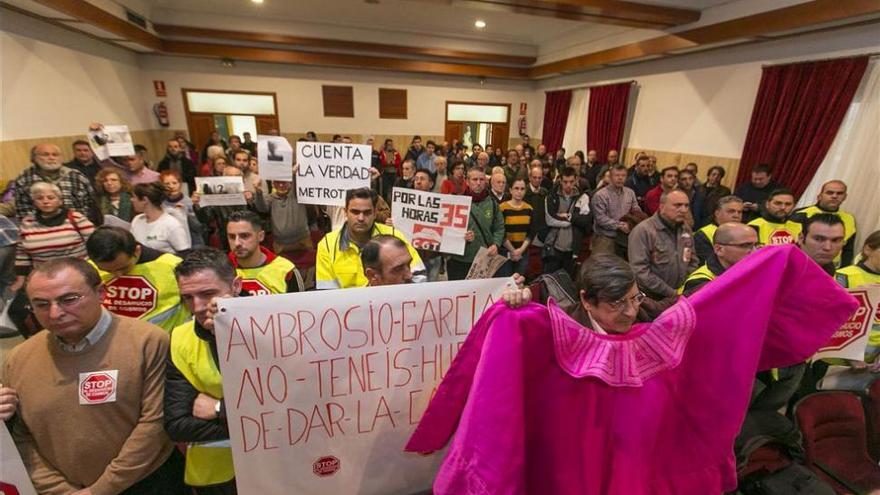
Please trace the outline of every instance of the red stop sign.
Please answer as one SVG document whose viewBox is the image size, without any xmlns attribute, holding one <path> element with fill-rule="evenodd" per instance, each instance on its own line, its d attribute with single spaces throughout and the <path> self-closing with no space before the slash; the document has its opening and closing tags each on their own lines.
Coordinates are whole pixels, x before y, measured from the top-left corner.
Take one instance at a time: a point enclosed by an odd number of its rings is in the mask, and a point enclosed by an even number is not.
<svg viewBox="0 0 880 495">
<path fill-rule="evenodd" d="M 158 290 L 143 276 L 121 276 L 114 279 L 105 284 L 105 296 L 103 304 L 109 311 L 115 314 L 128 317 L 137 318 L 149 313 L 156 308 L 158 300 Z"/>
<path fill-rule="evenodd" d="M 872 322 L 869 319 L 872 309 L 868 298 L 866 292 L 851 292 L 851 295 L 857 299 L 859 306 L 847 322 L 839 329 L 834 334 L 829 342 L 820 351 L 835 350 L 839 350 L 843 348 L 862 337 L 869 331 Z"/>
<path fill-rule="evenodd" d="M 83 400 L 88 403 L 98 403 L 106 401 L 114 395 L 116 390 L 116 381 L 109 373 L 98 372 L 90 375 L 81 381 L 80 386 L 80 394 Z"/>
<path fill-rule="evenodd" d="M 313 464 L 313 473 L 322 477 L 333 475 L 340 469 L 341 465 L 340 460 L 334 456 L 325 456 L 316 460 Z"/>
<path fill-rule="evenodd" d="M 268 295 L 272 294 L 272 291 L 260 281 L 256 279 L 242 279 L 242 290 L 248 294 L 252 296 Z"/>
<path fill-rule="evenodd" d="M 789 232 L 785 230 L 780 229 L 773 232 L 769 237 L 769 245 L 781 245 L 790 244 L 794 243 L 794 236 Z"/>
</svg>

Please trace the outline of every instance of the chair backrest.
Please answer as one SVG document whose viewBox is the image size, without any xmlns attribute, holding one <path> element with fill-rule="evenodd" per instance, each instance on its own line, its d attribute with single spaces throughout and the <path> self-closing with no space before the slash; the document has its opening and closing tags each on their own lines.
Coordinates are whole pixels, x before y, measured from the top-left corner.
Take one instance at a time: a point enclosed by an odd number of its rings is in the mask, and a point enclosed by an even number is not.
<svg viewBox="0 0 880 495">
<path fill-rule="evenodd" d="M 865 402 L 867 422 L 867 433 L 869 453 L 872 457 L 874 461 L 880 462 L 880 379 L 874 381 L 868 391 L 868 395 Z"/>
<path fill-rule="evenodd" d="M 798 425 L 803 435 L 803 443 L 806 455 L 805 464 L 842 493 L 842 489 L 856 489 L 865 491 L 880 487 L 880 466 L 868 456 L 865 416 L 861 400 L 855 393 L 840 391 L 811 393 L 796 404 L 794 414 Z"/>
</svg>

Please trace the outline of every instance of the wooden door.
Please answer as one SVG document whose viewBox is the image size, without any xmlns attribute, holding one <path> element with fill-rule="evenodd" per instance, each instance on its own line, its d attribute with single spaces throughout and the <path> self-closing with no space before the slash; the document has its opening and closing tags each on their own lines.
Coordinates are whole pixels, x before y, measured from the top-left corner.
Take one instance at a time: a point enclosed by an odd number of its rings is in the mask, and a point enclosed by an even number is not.
<svg viewBox="0 0 880 495">
<path fill-rule="evenodd" d="M 267 116 L 255 116 L 257 132 L 258 134 L 265 135 L 270 133 L 270 131 L 280 132 L 280 128 L 277 116 Z"/>
<path fill-rule="evenodd" d="M 453 140 L 458 139 L 456 140 L 461 141 L 463 133 L 463 123 L 459 122 L 448 122 L 447 120 L 445 127 L 445 132 L 444 137 L 446 141 L 452 144 Z"/>
<path fill-rule="evenodd" d="M 212 114 L 202 113 L 191 113 L 187 115 L 187 123 L 190 140 L 197 148 L 197 151 L 201 152 L 211 135 L 215 130 L 214 119 Z"/>
<path fill-rule="evenodd" d="M 492 126 L 492 133 L 491 144 L 496 148 L 500 148 L 506 151 L 509 146 L 509 125 L 506 123 L 494 123 Z"/>
</svg>

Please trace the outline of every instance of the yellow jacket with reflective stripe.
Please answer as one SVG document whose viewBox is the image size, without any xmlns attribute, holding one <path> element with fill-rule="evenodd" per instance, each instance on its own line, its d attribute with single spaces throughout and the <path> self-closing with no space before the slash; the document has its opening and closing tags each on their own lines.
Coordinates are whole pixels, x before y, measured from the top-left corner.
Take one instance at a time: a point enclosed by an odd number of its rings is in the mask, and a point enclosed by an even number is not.
<svg viewBox="0 0 880 495">
<path fill-rule="evenodd" d="M 100 270 L 94 263 L 90 261 L 97 270 L 105 286 L 125 281 L 126 278 L 141 278 L 151 285 L 156 291 L 156 298 L 152 308 L 136 317 L 150 322 L 170 332 L 173 328 L 186 322 L 191 316 L 189 312 L 180 302 L 180 297 L 174 269 L 182 260 L 175 255 L 166 253 L 151 261 L 135 264 L 131 271 L 120 277 L 115 277 L 110 273 Z M 122 312 L 112 310 L 110 294 L 105 294 L 104 305 L 112 312 L 126 316 L 133 316 Z"/>
<path fill-rule="evenodd" d="M 788 220 L 784 223 L 779 223 L 771 222 L 763 218 L 758 218 L 748 223 L 748 225 L 756 228 L 758 232 L 758 242 L 763 245 L 772 245 L 793 244 L 797 242 L 798 235 L 801 233 L 802 227 L 800 223 Z M 781 236 L 786 236 L 785 240 L 780 239 Z"/>
<path fill-rule="evenodd" d="M 683 294 L 684 289 L 688 282 L 695 280 L 702 279 L 710 281 L 714 280 L 716 276 L 710 269 L 707 264 L 703 264 L 688 276 L 681 286 L 677 290 L 678 294 Z"/>
<path fill-rule="evenodd" d="M 363 272 L 363 268 L 360 257 L 360 250 L 354 242 L 349 241 L 345 247 L 341 245 L 340 238 L 348 227 L 346 222 L 341 229 L 328 233 L 318 244 L 316 264 L 316 289 L 331 289 L 367 286 L 368 281 Z M 426 271 L 419 255 L 402 233 L 392 227 L 378 223 L 374 223 L 371 237 L 383 234 L 396 236 L 405 243 L 412 259 L 410 267 L 413 273 Z M 412 281 L 417 282 L 425 281 L 425 275 L 414 276 Z"/>
<path fill-rule="evenodd" d="M 290 273 L 295 270 L 295 264 L 285 258 L 266 251 L 268 262 L 261 266 L 252 268 L 243 268 L 236 265 L 236 272 L 242 280 L 242 290 L 252 295 L 285 294 L 288 289 L 288 277 L 299 277 L 296 272 Z M 299 290 L 303 290 L 303 283 L 298 283 Z"/>
<path fill-rule="evenodd" d="M 880 284 L 880 274 L 871 273 L 867 271 L 862 267 L 858 265 L 852 265 L 847 267 L 839 269 L 836 273 L 835 278 L 843 287 L 852 288 L 873 284 Z M 866 361 L 869 362 L 876 360 L 880 351 L 880 313 L 878 313 L 875 318 L 872 325 L 872 329 L 869 335 L 868 347 L 866 349 Z"/>
<path fill-rule="evenodd" d="M 195 331 L 194 320 L 174 328 L 171 335 L 170 354 L 173 364 L 192 385 L 198 391 L 219 399 L 223 399 L 222 378 L 213 358 L 209 343 L 198 337 Z M 193 443 L 187 445 L 185 473 L 185 484 L 192 486 L 208 486 L 226 482 L 234 479 L 234 471 L 231 448 L 227 446 L 211 446 L 212 441 L 203 444 Z"/>
</svg>

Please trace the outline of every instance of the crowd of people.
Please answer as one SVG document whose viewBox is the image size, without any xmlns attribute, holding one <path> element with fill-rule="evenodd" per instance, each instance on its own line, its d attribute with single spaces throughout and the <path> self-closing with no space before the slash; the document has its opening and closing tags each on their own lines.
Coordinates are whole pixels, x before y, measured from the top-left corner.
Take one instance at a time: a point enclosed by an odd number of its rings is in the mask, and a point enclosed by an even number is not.
<svg viewBox="0 0 880 495">
<path fill-rule="evenodd" d="M 528 282 L 548 274 L 578 280 L 601 278 L 595 266 L 631 273 L 633 280 L 606 296 L 604 286 L 584 296 L 579 322 L 602 333 L 625 333 L 641 308 L 655 317 L 682 296 L 691 296 L 762 246 L 795 244 L 844 288 L 880 282 L 880 231 L 868 234 L 862 246 L 855 246 L 856 221 L 844 208 L 847 185 L 836 180 L 824 183 L 814 205 L 795 211 L 796 196 L 774 180 L 770 165 L 755 165 L 748 182 L 733 191 L 722 184 L 726 169 L 712 166 L 701 181 L 696 163 L 658 168 L 657 158 L 640 152 L 628 166 L 613 149 L 602 160 L 595 151 L 547 150 L 543 144 L 533 148 L 527 135 L 511 149 L 414 138 L 403 152 L 389 139 L 372 151 L 372 186 L 347 191 L 343 208 L 299 204 L 294 182 L 260 180 L 255 143 L 248 133 L 223 139 L 217 132 L 199 149 L 181 133 L 167 142 L 164 159 L 152 165 L 143 146 L 123 159 L 98 160 L 86 141 L 75 141 L 68 163 L 59 147 L 48 142 L 33 147 L 30 166 L 8 185 L 1 206 L 0 288 L 17 331 L 27 338 L 3 364 L 0 417 L 9 422 L 34 484 L 41 493 L 107 494 L 112 493 L 235 493 L 229 437 L 213 330 L 216 298 L 465 279 L 479 250 L 507 258 L 496 274 Z M 395 226 L 389 205 L 393 187 L 471 197 L 464 253 L 454 256 L 415 248 Z M 828 364 L 818 360 L 756 377 L 775 393 L 753 399 L 771 409 L 783 408 L 798 396 L 819 388 Z M 202 176 L 241 176 L 246 206 L 202 206 L 194 178 Z M 852 369 L 847 384 L 864 389 L 880 372 L 880 333 L 873 333 L 864 360 L 843 363 Z M 89 377 L 77 370 L 93 370 L 113 379 L 113 395 L 85 397 L 82 386 Z M 508 302 L 518 306 L 533 297 L 525 288 L 508 295 Z M 189 443 L 185 460 L 172 442 Z M 333 142 L 351 143 L 346 136 L 334 136 Z M 111 407 L 76 406 L 113 402 Z M 318 140 L 313 132 L 301 139 Z"/>
</svg>

